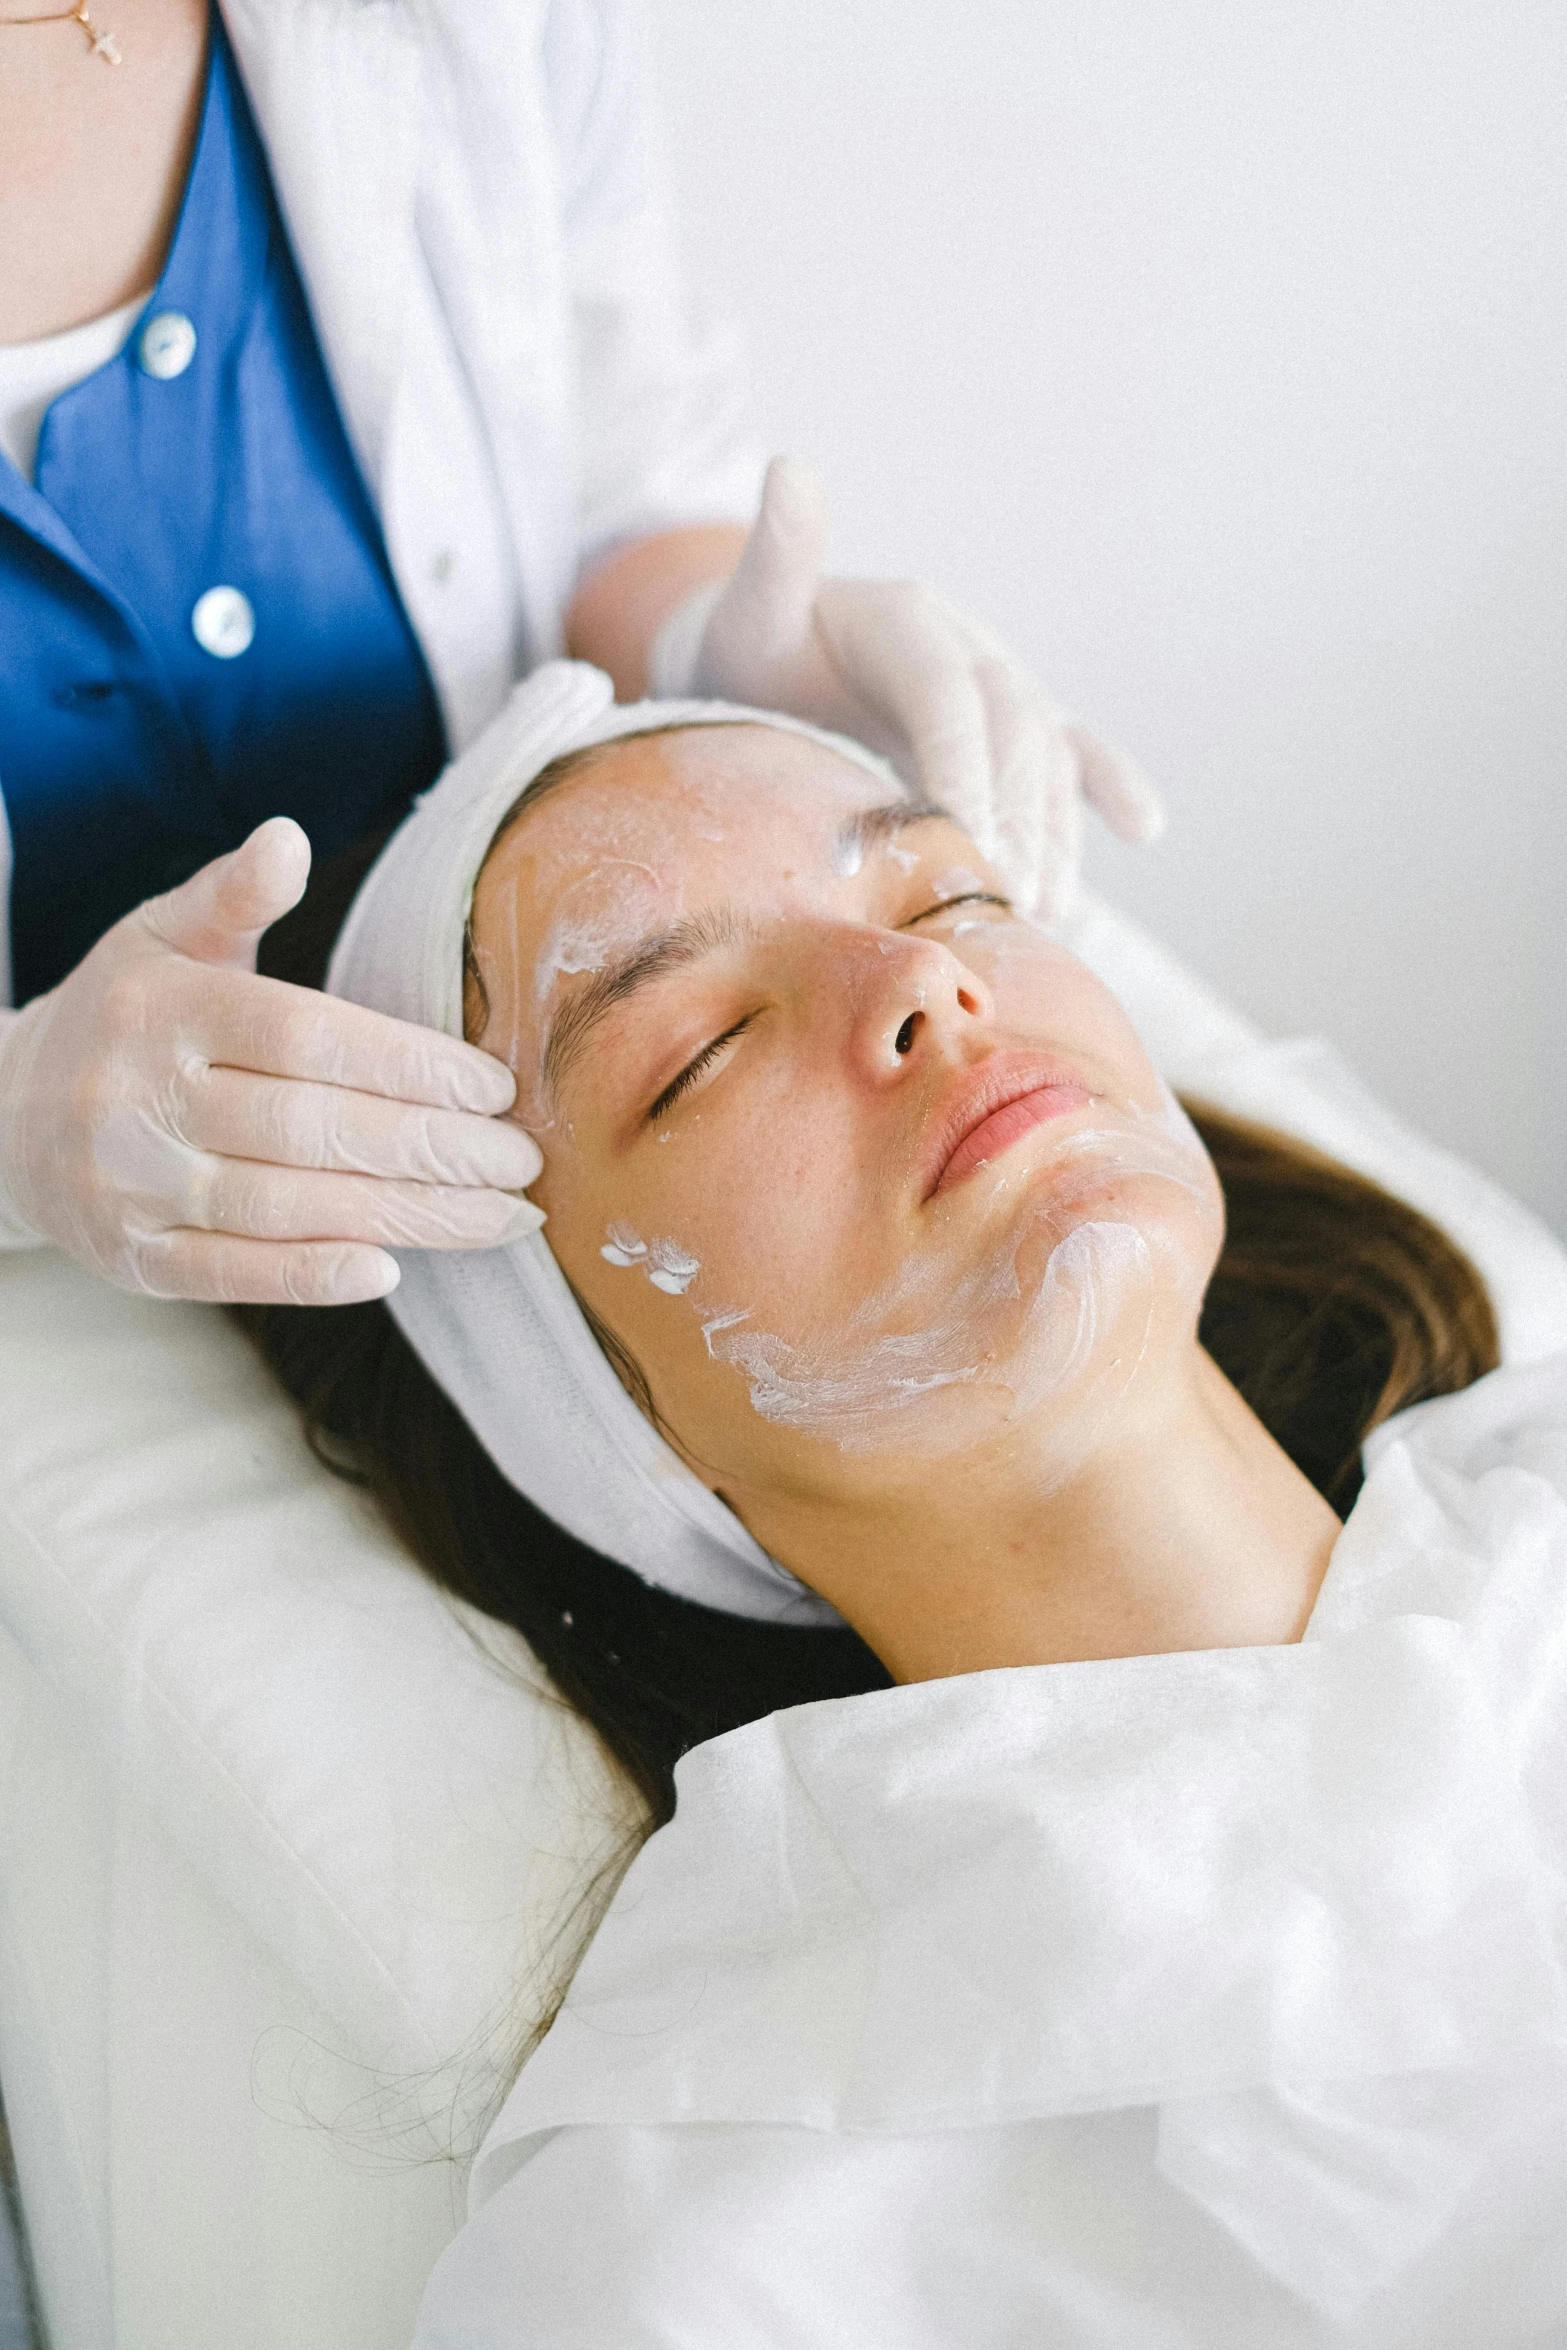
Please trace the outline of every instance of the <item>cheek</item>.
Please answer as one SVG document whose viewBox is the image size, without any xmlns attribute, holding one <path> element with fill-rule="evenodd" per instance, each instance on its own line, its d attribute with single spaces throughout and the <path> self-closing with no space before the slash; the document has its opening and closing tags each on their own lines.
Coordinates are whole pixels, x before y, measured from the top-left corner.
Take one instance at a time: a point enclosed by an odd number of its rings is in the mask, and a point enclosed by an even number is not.
<svg viewBox="0 0 1567 2350">
<path fill-rule="evenodd" d="M 850 1297 L 876 1278 L 878 1267 L 865 1261 L 886 1221 L 867 1220 L 858 1157 L 864 1146 L 842 1103 L 773 1100 L 767 1085 L 707 1110 L 698 1108 L 618 1165 L 589 1169 L 569 1148 L 552 1152 L 548 1183 L 534 1188 L 551 1217 L 551 1242 L 593 1304 L 616 1329 L 654 1313 L 656 1327 L 676 1342 L 682 1330 L 706 1355 L 700 1324 L 712 1316 L 743 1311 L 790 1323 L 818 1311 L 822 1300 Z"/>
</svg>

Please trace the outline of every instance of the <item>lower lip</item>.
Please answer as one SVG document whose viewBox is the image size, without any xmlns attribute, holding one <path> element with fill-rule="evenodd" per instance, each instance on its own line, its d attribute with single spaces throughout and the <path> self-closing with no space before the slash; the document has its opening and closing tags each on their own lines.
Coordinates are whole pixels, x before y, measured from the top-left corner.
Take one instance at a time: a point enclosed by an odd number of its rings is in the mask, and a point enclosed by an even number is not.
<svg viewBox="0 0 1567 2350">
<path fill-rule="evenodd" d="M 998 1156 L 1038 1126 L 1090 1104 L 1093 1097 L 1087 1089 L 1074 1083 L 1048 1086 L 1009 1102 L 986 1118 L 958 1146 L 943 1171 L 935 1189 L 940 1192 L 966 1176 L 977 1167 Z"/>
</svg>

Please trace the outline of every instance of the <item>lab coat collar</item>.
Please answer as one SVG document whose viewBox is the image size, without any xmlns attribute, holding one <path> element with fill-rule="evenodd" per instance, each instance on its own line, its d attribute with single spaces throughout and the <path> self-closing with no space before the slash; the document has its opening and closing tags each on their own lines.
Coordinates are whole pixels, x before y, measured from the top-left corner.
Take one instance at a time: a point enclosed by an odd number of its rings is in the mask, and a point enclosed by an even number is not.
<svg viewBox="0 0 1567 2350">
<path fill-rule="evenodd" d="M 536 0 L 512 0 L 499 12 L 427 0 L 222 0 L 340 410 L 382 528 L 399 589 L 437 683 L 450 749 L 458 752 L 496 712 L 518 671 L 559 649 L 562 598 L 573 566 L 577 459 L 567 422 L 575 407 L 554 133 L 547 109 Z"/>
<path fill-rule="evenodd" d="M 267 149 L 274 184 L 303 279 L 310 288 L 317 331 L 352 444 L 377 508 L 381 507 L 401 378 L 417 162 L 423 134 L 425 99 L 415 27 L 402 0 L 363 0 L 355 6 L 332 0 L 222 0 L 224 18 Z M 356 93 L 353 105 L 340 103 L 345 89 Z"/>
</svg>

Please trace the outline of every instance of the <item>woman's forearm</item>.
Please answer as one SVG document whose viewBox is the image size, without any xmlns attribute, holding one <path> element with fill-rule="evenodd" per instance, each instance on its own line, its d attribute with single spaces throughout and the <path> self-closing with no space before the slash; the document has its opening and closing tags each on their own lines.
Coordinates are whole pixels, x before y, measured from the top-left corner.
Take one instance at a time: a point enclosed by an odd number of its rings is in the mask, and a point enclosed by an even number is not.
<svg viewBox="0 0 1567 2350">
<path fill-rule="evenodd" d="M 570 655 L 593 663 L 611 676 L 620 700 L 636 700 L 647 690 L 646 655 L 658 628 L 695 589 L 734 570 L 747 535 L 741 526 L 717 524 L 676 529 L 622 545 L 591 571 L 578 589 L 566 617 L 566 643 Z"/>
</svg>

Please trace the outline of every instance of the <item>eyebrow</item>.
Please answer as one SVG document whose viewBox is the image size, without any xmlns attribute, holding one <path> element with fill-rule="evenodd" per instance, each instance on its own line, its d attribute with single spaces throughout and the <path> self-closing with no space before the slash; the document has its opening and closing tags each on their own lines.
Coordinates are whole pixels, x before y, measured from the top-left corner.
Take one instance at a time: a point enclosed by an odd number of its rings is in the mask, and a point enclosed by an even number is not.
<svg viewBox="0 0 1567 2350">
<path fill-rule="evenodd" d="M 541 1078 L 545 1095 L 556 1093 L 591 1036 L 609 1014 L 672 969 L 688 966 L 719 950 L 745 943 L 755 935 L 756 926 L 735 908 L 722 906 L 689 917 L 650 937 L 596 971 L 569 997 L 551 1024 L 542 1059 Z"/>
<path fill-rule="evenodd" d="M 894 837 L 914 825 L 932 821 L 954 821 L 946 810 L 928 799 L 913 796 L 853 812 L 840 828 L 836 841 L 840 850 L 856 848 L 863 850 Z"/>
<path fill-rule="evenodd" d="M 721 906 L 677 922 L 666 931 L 647 938 L 593 974 L 565 1003 L 551 1024 L 542 1057 L 541 1086 L 546 1097 L 557 1094 L 591 1036 L 608 1015 L 671 970 L 689 966 L 715 951 L 749 942 L 758 926 L 733 907 Z M 952 820 L 946 810 L 924 798 L 910 797 L 853 812 L 838 830 L 839 849 L 866 848 L 894 837 L 915 824 Z"/>
</svg>

